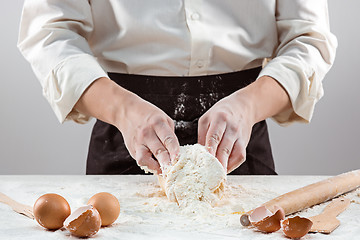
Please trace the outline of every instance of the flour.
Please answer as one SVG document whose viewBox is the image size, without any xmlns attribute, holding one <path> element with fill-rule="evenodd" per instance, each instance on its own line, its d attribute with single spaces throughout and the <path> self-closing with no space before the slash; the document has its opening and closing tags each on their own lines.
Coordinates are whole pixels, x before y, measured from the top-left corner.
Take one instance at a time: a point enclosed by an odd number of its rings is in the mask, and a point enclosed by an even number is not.
<svg viewBox="0 0 360 240">
<path fill-rule="evenodd" d="M 174 112 L 174 115 L 177 117 L 183 117 L 185 112 L 185 104 L 184 106 L 187 97 L 184 93 L 180 93 L 182 94 L 179 94 Z"/>
<path fill-rule="evenodd" d="M 221 96 L 219 93 L 215 92 L 211 92 L 213 93 L 204 94 L 200 94 L 198 101 L 203 112 L 204 112 L 214 105 L 217 102 L 224 96 Z"/>
<path fill-rule="evenodd" d="M 165 176 L 164 188 L 167 196 L 170 201 L 175 202 L 186 212 L 199 212 L 203 210 L 208 210 L 209 207 L 215 206 L 224 195 L 224 188 L 226 180 L 226 174 L 225 170 L 219 161 L 207 151 L 205 147 L 199 144 L 182 146 L 181 145 L 179 156 L 168 171 Z"/>
<path fill-rule="evenodd" d="M 183 130 L 191 128 L 191 127 L 193 124 L 192 122 L 179 120 L 174 120 L 175 128 L 176 130 L 180 130 L 183 131 Z"/>
<path fill-rule="evenodd" d="M 137 175 L 129 176 L 125 175 L 79 176 L 38 176 L 34 175 L 12 176 L 0 176 L 0 191 L 22 203 L 32 206 L 38 197 L 45 193 L 54 192 L 66 198 L 73 210 L 85 205 L 90 197 L 96 193 L 105 191 L 113 194 L 119 199 L 121 208 L 120 216 L 115 223 L 108 227 L 100 229 L 94 239 L 126 239 L 131 240 L 139 239 L 156 240 L 205 239 L 209 240 L 226 239 L 232 240 L 245 239 L 261 240 L 280 239 L 288 239 L 279 231 L 269 234 L 264 234 L 251 228 L 241 226 L 239 219 L 242 213 L 248 211 L 277 196 L 304 186 L 327 178 L 327 176 L 228 176 L 223 196 L 214 207 L 207 203 L 203 205 L 204 211 L 193 213 L 179 207 L 177 203 L 169 201 L 164 192 L 159 185 L 155 176 L 149 175 Z M 66 240 L 73 239 L 66 230 L 46 231 L 35 221 L 16 213 L 8 205 L 0 204 L 0 240 L 15 239 L 35 240 L 40 239 L 55 239 Z M 350 207 L 337 217 L 342 224 L 332 233 L 328 235 L 318 233 L 305 235 L 301 240 L 332 240 L 355 239 L 360 235 L 360 205 L 354 202 L 360 202 L 360 189 L 344 195 L 352 200 Z M 295 214 L 305 217 L 309 217 L 320 213 L 328 203 L 323 203 Z"/>
</svg>

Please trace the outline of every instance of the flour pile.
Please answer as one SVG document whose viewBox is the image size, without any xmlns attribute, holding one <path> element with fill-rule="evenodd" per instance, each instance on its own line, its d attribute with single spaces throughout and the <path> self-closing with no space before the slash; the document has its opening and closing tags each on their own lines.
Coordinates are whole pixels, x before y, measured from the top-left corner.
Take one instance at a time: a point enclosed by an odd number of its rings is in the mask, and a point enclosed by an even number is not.
<svg viewBox="0 0 360 240">
<path fill-rule="evenodd" d="M 161 185 L 170 201 L 177 202 L 180 208 L 195 213 L 209 208 L 210 206 L 214 207 L 223 196 L 226 180 L 226 174 L 225 170 L 217 158 L 216 158 L 207 151 L 205 147 L 199 144 L 180 146 L 180 153 L 177 159 L 168 170 L 163 179 L 159 178 L 160 185 Z"/>
</svg>

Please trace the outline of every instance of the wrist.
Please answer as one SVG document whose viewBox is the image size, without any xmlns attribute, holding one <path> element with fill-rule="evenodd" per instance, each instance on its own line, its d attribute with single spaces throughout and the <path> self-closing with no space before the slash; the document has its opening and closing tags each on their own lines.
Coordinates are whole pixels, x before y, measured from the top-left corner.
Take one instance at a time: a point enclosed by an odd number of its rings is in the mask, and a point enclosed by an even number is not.
<svg viewBox="0 0 360 240">
<path fill-rule="evenodd" d="M 272 117 L 278 114 L 291 108 L 291 103 L 288 95 L 286 91 L 276 80 L 269 76 L 262 76 L 254 82 L 246 87 L 238 91 L 238 95 L 243 99 L 245 99 L 247 107 L 246 106 L 248 117 L 254 124 L 267 118 Z"/>
<path fill-rule="evenodd" d="M 118 127 L 120 119 L 122 119 L 124 115 L 125 110 L 126 100 L 131 93 L 125 89 L 121 87 L 114 82 L 108 78 L 103 77 L 96 80 L 87 88 L 73 108 L 82 113 L 96 118 L 100 120 L 108 123 Z"/>
<path fill-rule="evenodd" d="M 114 104 L 115 105 L 113 113 L 113 121 L 112 125 L 116 126 L 122 133 L 125 127 L 126 129 L 127 122 L 129 118 L 131 122 L 131 120 L 133 116 L 129 116 L 131 115 L 131 110 L 134 110 L 137 101 L 139 101 L 139 97 L 135 94 L 125 89 L 120 87 L 117 92 L 116 95 L 118 96 L 115 101 Z"/>
<path fill-rule="evenodd" d="M 252 89 L 248 89 L 245 87 L 235 92 L 234 95 L 236 100 L 234 105 L 237 106 L 237 114 L 238 114 L 242 115 L 244 119 L 248 122 L 250 126 L 252 126 L 257 122 L 256 119 L 257 116 L 256 111 L 256 98 L 254 94 L 252 93 Z"/>
</svg>

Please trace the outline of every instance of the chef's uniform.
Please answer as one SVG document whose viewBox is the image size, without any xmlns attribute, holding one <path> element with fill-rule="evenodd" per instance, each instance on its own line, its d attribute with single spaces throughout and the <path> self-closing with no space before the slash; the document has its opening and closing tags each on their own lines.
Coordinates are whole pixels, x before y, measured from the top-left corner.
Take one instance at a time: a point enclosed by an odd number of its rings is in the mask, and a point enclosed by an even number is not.
<svg viewBox="0 0 360 240">
<path fill-rule="evenodd" d="M 327 0 L 245 0 L 241 1 L 227 0 L 176 0 L 172 1 L 158 0 L 110 0 L 106 1 L 86 0 L 29 0 L 24 3 L 18 46 L 20 50 L 31 65 L 42 86 L 44 95 L 49 102 L 60 122 L 71 120 L 82 123 L 88 121 L 90 117 L 77 112 L 73 107 L 87 87 L 95 80 L 101 77 L 108 77 L 120 85 L 159 107 L 175 121 L 175 131 L 181 145 L 197 143 L 197 121 L 217 101 L 265 75 L 270 76 L 278 81 L 288 94 L 293 108 L 272 118 L 282 126 L 295 121 L 310 122 L 315 104 L 323 95 L 322 80 L 334 61 L 337 41 L 329 29 Z M 113 126 L 98 120 L 94 127 L 90 142 L 86 174 L 134 174 L 142 172 L 126 149 L 121 133 Z M 247 147 L 247 159 L 233 174 L 276 174 L 265 120 L 254 125 L 250 141 Z M 262 67 L 265 58 L 269 62 Z"/>
</svg>

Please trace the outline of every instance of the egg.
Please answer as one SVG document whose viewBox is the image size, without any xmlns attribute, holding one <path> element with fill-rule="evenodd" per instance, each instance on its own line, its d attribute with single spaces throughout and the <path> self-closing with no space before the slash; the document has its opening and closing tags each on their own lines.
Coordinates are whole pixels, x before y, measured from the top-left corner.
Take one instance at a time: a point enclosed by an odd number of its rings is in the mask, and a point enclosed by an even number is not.
<svg viewBox="0 0 360 240">
<path fill-rule="evenodd" d="M 66 218 L 70 215 L 71 211 L 70 207 L 67 201 L 61 196 L 57 194 L 51 193 L 43 195 L 37 199 L 35 203 L 33 208 L 34 216 L 37 222 L 42 226 L 50 230 L 55 230 L 61 228 Z"/>
<path fill-rule="evenodd" d="M 281 220 L 285 219 L 285 214 L 283 209 L 279 207 L 274 208 L 276 209 L 275 213 L 273 213 L 266 208 L 265 206 L 262 206 L 257 208 L 253 211 L 249 217 L 250 223 L 260 231 L 268 233 L 278 231 L 281 227 Z"/>
<path fill-rule="evenodd" d="M 101 217 L 102 225 L 102 226 L 106 226 L 110 225 L 114 222 L 115 222 L 118 217 L 120 213 L 120 205 L 118 199 L 113 195 L 109 193 L 105 192 L 101 192 L 96 194 L 90 198 L 87 204 L 94 206 L 98 211 Z"/>
<path fill-rule="evenodd" d="M 292 218 L 288 218 L 281 222 L 282 228 L 282 230 L 286 236 L 293 239 L 296 238 L 300 238 L 306 235 L 310 230 L 313 224 L 311 220 L 301 217 L 297 216 Z"/>
<path fill-rule="evenodd" d="M 84 237 L 90 237 L 96 234 L 99 230 L 101 226 L 101 220 L 99 212 L 92 206 L 91 205 L 87 205 L 79 208 L 75 211 L 66 219 L 64 223 L 64 227 L 74 236 L 83 238 Z"/>
</svg>

